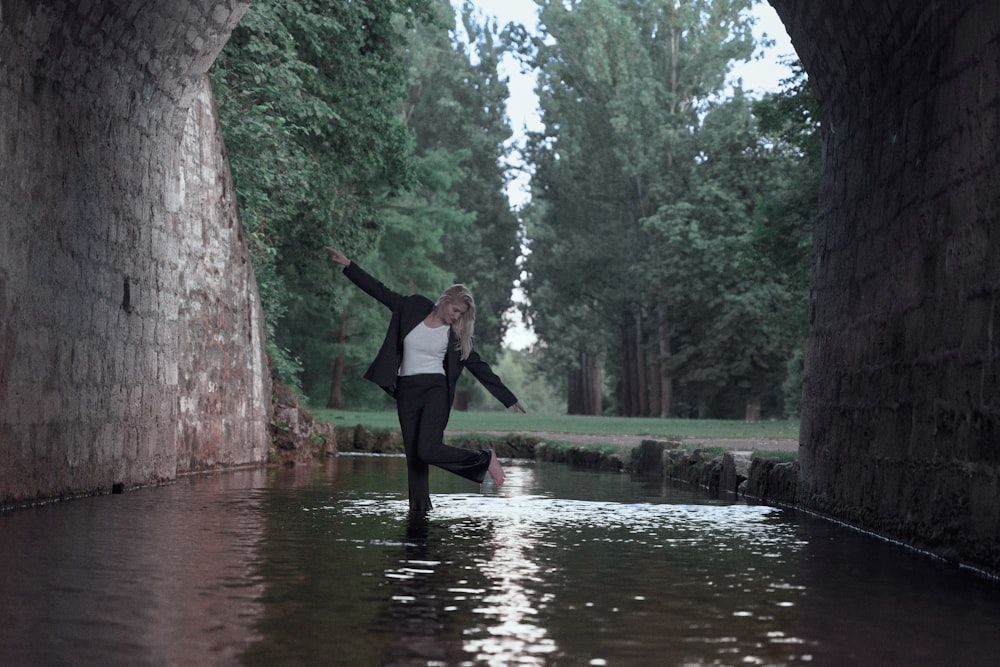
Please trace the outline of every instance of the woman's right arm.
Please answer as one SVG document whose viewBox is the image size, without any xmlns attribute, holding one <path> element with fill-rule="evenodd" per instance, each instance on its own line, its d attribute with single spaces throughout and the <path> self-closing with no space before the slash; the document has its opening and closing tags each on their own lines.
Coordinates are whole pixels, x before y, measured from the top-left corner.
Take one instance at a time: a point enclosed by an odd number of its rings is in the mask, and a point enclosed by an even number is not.
<svg viewBox="0 0 1000 667">
<path fill-rule="evenodd" d="M 332 261 L 343 266 L 345 275 L 361 289 L 391 310 L 395 309 L 403 299 L 402 295 L 390 289 L 362 269 L 354 262 L 349 259 L 340 251 L 330 247 L 326 249 Z"/>
<path fill-rule="evenodd" d="M 340 265 L 347 267 L 351 264 L 351 260 L 346 257 L 340 250 L 330 247 L 325 248 L 329 255 L 331 260 Z"/>
</svg>

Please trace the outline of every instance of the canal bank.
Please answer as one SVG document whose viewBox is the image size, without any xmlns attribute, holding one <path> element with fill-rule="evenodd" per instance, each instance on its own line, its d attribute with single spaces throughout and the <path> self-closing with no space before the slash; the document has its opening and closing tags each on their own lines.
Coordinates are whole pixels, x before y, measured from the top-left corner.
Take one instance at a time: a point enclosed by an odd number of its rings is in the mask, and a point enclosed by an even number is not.
<svg viewBox="0 0 1000 667">
<path fill-rule="evenodd" d="M 494 433 L 449 433 L 446 437 L 447 444 L 474 449 L 494 449 L 501 458 L 515 458 L 560 463 L 596 470 L 626 472 L 645 476 L 656 475 L 713 492 L 729 493 L 759 500 L 794 505 L 798 468 L 786 441 L 766 441 L 762 445 L 775 448 L 761 451 L 749 448 L 762 442 L 747 442 L 747 449 L 739 448 L 739 441 L 727 440 L 724 446 L 692 447 L 679 440 L 646 439 L 631 437 L 629 442 L 616 442 L 614 438 L 596 437 L 581 445 L 568 441 L 574 434 Z M 286 424 L 278 429 L 272 461 L 288 463 L 303 462 L 317 456 L 327 456 L 338 452 L 353 453 L 403 454 L 401 435 L 395 431 L 372 431 L 359 424 L 352 427 L 330 426 L 321 431 L 309 430 L 311 436 L 296 438 L 290 436 L 299 426 Z"/>
<path fill-rule="evenodd" d="M 632 435 L 587 435 L 575 433 L 528 432 L 476 432 L 447 430 L 444 437 L 448 444 L 473 449 L 494 449 L 499 457 L 562 463 L 595 470 L 620 471 L 646 476 L 659 476 L 713 492 L 736 494 L 762 501 L 794 504 L 798 467 L 794 460 L 798 450 L 798 440 L 767 438 L 745 439 L 661 439 Z M 394 429 L 372 430 L 363 425 L 343 426 L 315 418 L 285 387 L 275 389 L 274 417 L 271 423 L 272 446 L 269 456 L 270 463 L 294 464 L 341 453 L 403 454 L 401 433 Z"/>
</svg>

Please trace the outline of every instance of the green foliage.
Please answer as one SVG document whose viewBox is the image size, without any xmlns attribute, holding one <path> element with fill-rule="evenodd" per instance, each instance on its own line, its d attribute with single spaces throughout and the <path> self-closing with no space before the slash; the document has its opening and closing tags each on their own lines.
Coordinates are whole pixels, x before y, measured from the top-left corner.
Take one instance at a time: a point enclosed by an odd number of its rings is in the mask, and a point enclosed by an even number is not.
<svg viewBox="0 0 1000 667">
<path fill-rule="evenodd" d="M 382 226 L 378 210 L 384 197 L 403 190 L 412 182 L 409 135 L 397 112 L 405 74 L 399 54 L 403 26 L 428 13 L 428 0 L 397 0 L 342 3 L 332 0 L 254 1 L 213 67 L 212 75 L 243 222 L 254 261 L 268 326 L 269 348 L 280 380 L 298 385 L 296 353 L 289 350 L 302 328 L 294 326 L 305 310 L 317 308 L 316 300 L 329 299 L 331 273 L 320 249 L 334 239 L 350 252 L 371 248 Z"/>
<path fill-rule="evenodd" d="M 812 249 L 812 225 L 816 214 L 821 158 L 820 130 L 815 100 L 801 64 L 794 62 L 791 67 L 793 75 L 783 82 L 784 88 L 780 93 L 769 95 L 753 103 L 753 110 L 762 138 L 769 146 L 776 166 L 774 186 L 765 193 L 759 204 L 751 239 L 756 255 L 766 269 L 785 276 L 790 283 L 803 284 L 807 283 Z"/>
<path fill-rule="evenodd" d="M 783 398 L 779 390 L 789 354 L 799 347 L 805 319 L 804 283 L 793 282 L 758 254 L 754 233 L 761 225 L 757 209 L 762 199 L 774 193 L 783 170 L 774 168 L 777 157 L 757 132 L 749 101 L 737 92 L 733 98 L 710 106 L 695 134 L 700 148 L 699 159 L 690 166 L 692 186 L 682 200 L 666 204 L 645 221 L 657 248 L 663 249 L 652 270 L 664 287 L 661 295 L 681 317 L 674 317 L 671 366 L 678 392 L 677 414 L 738 414 L 748 397 L 767 397 L 772 406 Z"/>
<path fill-rule="evenodd" d="M 509 309 L 512 286 L 519 273 L 516 262 L 520 254 L 519 237 L 520 225 L 504 193 L 506 181 L 504 166 L 508 151 L 504 144 L 513 135 L 504 112 L 508 93 L 506 81 L 500 78 L 496 68 L 504 50 L 498 39 L 499 25 L 478 22 L 469 3 L 464 5 L 460 19 L 469 44 L 455 43 L 437 24 L 454 24 L 450 2 L 441 0 L 436 4 L 438 23 L 417 25 L 410 40 L 412 47 L 407 53 L 407 122 L 415 134 L 418 155 L 435 150 L 462 155 L 462 177 L 454 181 L 449 191 L 455 195 L 454 205 L 474 215 L 474 223 L 445 231 L 436 261 L 472 290 L 477 305 L 476 349 L 488 359 L 498 356 L 505 328 L 503 314 Z"/>
<path fill-rule="evenodd" d="M 557 375 L 573 368 L 582 353 L 601 356 L 607 384 L 614 389 L 616 409 L 625 414 L 660 414 L 662 388 L 672 388 L 672 413 L 693 416 L 742 416 L 745 406 L 759 402 L 767 414 L 781 414 L 787 359 L 799 349 L 804 335 L 807 257 L 819 164 L 809 163 L 819 139 L 808 114 L 802 114 L 804 79 L 794 80 L 787 96 L 772 96 L 760 106 L 737 92 L 724 100 L 720 94 L 729 61 L 749 58 L 753 46 L 746 2 L 580 0 L 574 3 L 542 2 L 541 20 L 546 34 L 534 40 L 521 33 L 520 50 L 539 71 L 539 91 L 546 130 L 533 139 L 534 197 L 527 219 L 533 253 L 527 259 L 530 319 L 543 341 L 548 365 Z"/>
<path fill-rule="evenodd" d="M 455 18 L 449 3 L 441 0 L 400 0 L 341 3 L 332 0 L 258 1 L 253 4 L 214 66 L 213 78 L 239 201 L 267 319 L 269 346 L 277 378 L 321 401 L 336 385 L 350 405 L 383 405 L 386 395 L 360 379 L 377 347 L 388 316 L 382 307 L 347 283 L 323 252 L 324 245 L 336 245 L 395 290 L 436 296 L 455 280 L 473 288 L 478 308 L 477 347 L 488 355 L 498 352 L 518 254 L 518 223 L 504 197 L 503 144 L 511 134 L 503 113 L 508 90 L 496 73 L 496 27 L 478 26 L 467 9 L 464 21 L 478 64 L 448 35 Z M 343 375 L 334 378 L 333 369 L 338 361 Z"/>
<path fill-rule="evenodd" d="M 565 395 L 549 384 L 544 373 L 538 368 L 536 355 L 525 351 L 508 349 L 503 350 L 502 354 L 492 366 L 495 371 L 515 394 L 522 405 L 533 414 L 546 415 L 559 415 L 565 413 Z M 472 378 L 463 375 L 461 382 L 469 393 L 469 410 L 481 412 L 502 411 L 504 407 Z"/>
<path fill-rule="evenodd" d="M 735 420 L 630 418 L 622 417 L 600 417 L 577 415 L 544 415 L 533 412 L 522 414 L 505 411 L 501 412 L 452 412 L 448 430 L 468 432 L 499 432 L 506 433 L 521 432 L 568 433 L 590 435 L 633 435 L 668 440 L 693 439 L 745 439 L 749 440 L 794 439 L 799 435 L 799 420 L 768 420 L 752 423 Z M 314 412 L 317 417 L 341 426 L 365 425 L 370 430 L 390 430 L 399 428 L 395 411 L 358 411 L 319 409 Z"/>
<path fill-rule="evenodd" d="M 753 103 L 738 93 L 725 101 L 719 95 L 729 61 L 749 57 L 752 46 L 746 0 L 539 1 L 544 34 L 534 38 L 515 27 L 486 23 L 465 3 L 460 19 L 469 43 L 456 43 L 452 5 L 445 0 L 363 0 L 359 2 L 257 0 L 235 31 L 212 72 L 242 217 L 260 288 L 276 376 L 319 400 L 339 389 L 347 406 L 381 407 L 388 397 L 360 378 L 381 340 L 388 314 L 339 275 L 321 249 L 334 244 L 397 291 L 435 296 L 454 280 L 469 285 L 477 300 L 477 348 L 532 410 L 559 414 L 580 376 L 600 383 L 601 373 L 571 373 L 597 359 L 613 408 L 629 414 L 658 414 L 655 395 L 665 377 L 672 383 L 675 414 L 734 416 L 751 400 L 762 401 L 766 414 L 794 413 L 795 377 L 789 362 L 801 348 L 819 153 L 817 128 L 806 81 L 800 70 L 783 93 Z M 535 174 L 533 204 L 519 217 L 503 196 L 510 129 L 504 113 L 508 85 L 497 75 L 497 62 L 514 48 L 537 70 L 545 130 L 530 141 L 529 154 Z M 544 342 L 529 354 L 499 354 L 512 285 L 519 277 L 518 258 L 523 237 L 530 239 L 527 316 Z M 498 406 L 467 379 L 464 385 L 474 407 Z M 639 388 L 649 394 L 638 407 Z"/>
</svg>

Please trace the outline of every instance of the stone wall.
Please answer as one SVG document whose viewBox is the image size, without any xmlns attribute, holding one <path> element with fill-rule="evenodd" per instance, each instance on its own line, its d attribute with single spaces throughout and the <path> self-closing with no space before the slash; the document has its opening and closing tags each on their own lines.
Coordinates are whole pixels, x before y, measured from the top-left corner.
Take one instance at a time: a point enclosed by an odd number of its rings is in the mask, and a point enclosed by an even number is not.
<svg viewBox="0 0 1000 667">
<path fill-rule="evenodd" d="M 266 456 L 269 394 L 259 301 L 236 215 L 235 202 L 205 74 L 248 3 L 211 0 L 69 2 L 44 0 L 28 3 L 0 3 L 0 481 L 0 505 L 160 481 L 185 470 L 261 460 Z"/>
<path fill-rule="evenodd" d="M 1000 571 L 1000 237 L 996 223 L 1000 212 L 1000 28 L 1000 5 L 993 0 L 841 2 L 834 11 L 828 3 L 771 0 L 784 22 L 815 88 L 824 126 L 825 163 L 815 235 L 815 253 L 803 402 L 798 500 L 803 505 L 950 557 Z"/>
<path fill-rule="evenodd" d="M 234 191 L 210 85 L 206 75 L 189 110 L 175 176 L 177 180 L 167 187 L 174 193 L 167 207 L 167 221 L 177 246 L 178 400 L 177 472 L 265 460 L 270 439 L 268 429 L 271 388 L 265 348 L 265 326 L 253 271 L 238 215 Z"/>
</svg>

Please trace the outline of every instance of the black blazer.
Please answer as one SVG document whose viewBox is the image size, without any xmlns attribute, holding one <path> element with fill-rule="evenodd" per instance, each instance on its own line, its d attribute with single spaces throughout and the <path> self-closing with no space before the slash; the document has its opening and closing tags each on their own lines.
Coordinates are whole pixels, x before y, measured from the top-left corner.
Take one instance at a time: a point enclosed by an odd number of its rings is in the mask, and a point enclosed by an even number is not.
<svg viewBox="0 0 1000 667">
<path fill-rule="evenodd" d="M 395 397 L 398 372 L 402 359 L 404 337 L 433 310 L 435 303 L 423 295 L 404 296 L 388 288 L 352 261 L 344 270 L 344 275 L 364 291 L 390 309 L 392 316 L 384 341 L 375 359 L 363 376 Z M 454 332 L 449 329 L 449 342 L 444 361 L 445 373 L 448 383 L 448 405 L 450 409 L 454 399 L 457 382 L 463 369 L 467 367 L 473 375 L 495 398 L 508 408 L 517 403 L 517 398 L 475 351 L 471 351 L 467 359 L 461 360 Z"/>
</svg>

